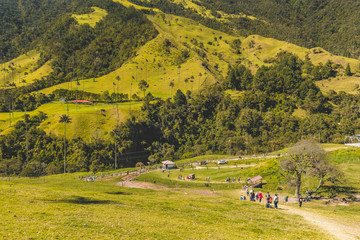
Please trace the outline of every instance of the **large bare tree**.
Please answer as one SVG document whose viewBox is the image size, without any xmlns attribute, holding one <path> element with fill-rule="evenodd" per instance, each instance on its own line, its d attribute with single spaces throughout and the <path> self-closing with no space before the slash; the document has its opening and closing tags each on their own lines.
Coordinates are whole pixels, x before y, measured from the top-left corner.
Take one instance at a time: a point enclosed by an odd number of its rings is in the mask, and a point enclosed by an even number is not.
<svg viewBox="0 0 360 240">
<path fill-rule="evenodd" d="M 284 160 L 280 162 L 282 169 L 283 174 L 291 184 L 295 186 L 295 196 L 299 196 L 301 186 L 302 182 L 302 178 L 313 166 L 313 161 L 323 161 L 326 155 L 325 151 L 322 148 L 319 144 L 312 140 L 302 140 L 297 143 L 291 148 L 290 148 L 289 152 L 287 156 Z"/>
</svg>

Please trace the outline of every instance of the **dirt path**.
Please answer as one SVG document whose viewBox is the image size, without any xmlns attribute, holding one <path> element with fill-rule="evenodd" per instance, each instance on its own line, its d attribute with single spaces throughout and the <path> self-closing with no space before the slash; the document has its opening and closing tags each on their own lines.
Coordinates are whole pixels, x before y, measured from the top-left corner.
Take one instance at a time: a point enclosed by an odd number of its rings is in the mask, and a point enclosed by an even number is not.
<svg viewBox="0 0 360 240">
<path fill-rule="evenodd" d="M 332 236 L 336 239 L 356 240 L 360 239 L 360 228 L 353 227 L 344 225 L 342 223 L 331 220 L 327 217 L 298 208 L 284 205 L 279 206 L 279 210 L 287 211 L 289 213 L 299 215 L 303 217 L 307 222 L 323 230 L 323 232 L 328 234 Z M 158 190 L 178 190 L 180 189 L 169 188 L 164 186 L 160 186 L 152 183 L 136 181 L 132 181 L 140 174 L 132 174 L 125 177 L 123 181 L 120 182 L 116 185 L 120 186 L 134 188 L 138 188 Z M 186 194 L 190 193 L 197 194 L 210 197 L 220 197 L 210 190 L 205 190 L 187 189 L 183 192 Z"/>
<path fill-rule="evenodd" d="M 170 190 L 172 189 L 164 186 L 160 186 L 152 183 L 146 182 L 134 181 L 132 180 L 140 175 L 138 174 L 131 174 L 123 178 L 124 181 L 118 182 L 117 185 L 118 186 L 126 187 L 131 188 L 140 188 L 144 189 L 161 190 Z"/>
<path fill-rule="evenodd" d="M 169 188 L 146 182 L 132 181 L 122 181 L 118 183 L 117 182 L 117 186 L 119 186 L 131 188 L 140 188 L 144 189 L 161 190 L 171 190 L 171 188 Z"/>
<path fill-rule="evenodd" d="M 349 226 L 346 226 L 338 222 L 336 222 L 318 214 L 314 213 L 298 208 L 287 206 L 282 205 L 279 208 L 287 211 L 294 214 L 302 216 L 305 220 L 311 224 L 316 226 L 323 230 L 324 232 L 329 234 L 333 236 L 335 239 L 339 239 L 344 240 L 342 239 L 353 240 L 360 239 L 360 229 Z"/>
<path fill-rule="evenodd" d="M 192 189 L 174 188 L 170 188 L 163 186 L 162 186 L 147 182 L 136 181 L 132 181 L 140 174 L 133 174 L 123 177 L 124 181 L 119 182 L 115 185 L 119 186 L 131 188 L 140 188 L 144 189 L 161 190 L 177 190 L 182 189 L 184 190 L 184 194 L 188 194 L 188 193 L 201 195 L 209 197 L 219 197 L 215 192 L 205 189 Z"/>
<path fill-rule="evenodd" d="M 245 165 L 234 165 L 226 166 L 222 165 L 221 167 L 217 166 L 218 167 L 205 167 L 197 166 L 193 169 L 217 169 L 232 168 L 241 168 L 252 167 L 256 166 L 255 164 L 251 164 L 247 165 L 243 164 Z"/>
</svg>

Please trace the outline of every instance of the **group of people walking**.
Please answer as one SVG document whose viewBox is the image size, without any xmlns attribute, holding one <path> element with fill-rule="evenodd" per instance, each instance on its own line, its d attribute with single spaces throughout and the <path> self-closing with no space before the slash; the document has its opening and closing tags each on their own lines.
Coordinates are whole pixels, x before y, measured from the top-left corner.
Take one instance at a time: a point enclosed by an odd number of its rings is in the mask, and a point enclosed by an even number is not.
<svg viewBox="0 0 360 240">
<path fill-rule="evenodd" d="M 235 183 L 237 179 L 238 182 L 240 182 L 240 177 L 236 178 L 237 177 L 230 178 L 232 177 L 227 177 L 229 178 L 226 178 L 225 182 L 231 183 L 231 182 Z"/>
<path fill-rule="evenodd" d="M 246 200 L 246 198 L 249 198 L 250 201 L 259 202 L 261 203 L 264 196 L 262 192 L 260 191 L 255 193 L 255 191 L 253 190 L 246 189 L 246 196 L 241 195 L 240 199 L 242 200 Z M 266 204 L 265 202 L 265 207 L 267 208 L 271 208 L 271 204 L 273 203 L 274 204 L 274 208 L 276 209 L 278 208 L 279 198 L 278 194 L 275 194 L 274 198 L 267 192 L 265 196 Z M 287 204 L 289 199 L 287 195 L 284 199 L 284 203 Z"/>
</svg>

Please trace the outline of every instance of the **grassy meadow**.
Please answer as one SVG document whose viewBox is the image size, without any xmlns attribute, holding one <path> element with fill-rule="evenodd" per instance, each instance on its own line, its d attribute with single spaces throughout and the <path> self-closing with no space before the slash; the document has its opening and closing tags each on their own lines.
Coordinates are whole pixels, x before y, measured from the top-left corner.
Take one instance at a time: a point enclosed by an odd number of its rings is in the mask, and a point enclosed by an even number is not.
<svg viewBox="0 0 360 240">
<path fill-rule="evenodd" d="M 73 14 L 72 17 L 76 19 L 79 24 L 88 24 L 92 27 L 95 27 L 96 23 L 103 19 L 107 14 L 107 11 L 103 9 L 96 7 L 92 7 L 93 12 L 86 14 L 79 15 Z"/>
<path fill-rule="evenodd" d="M 36 115 L 39 111 L 46 113 L 48 117 L 41 125 L 40 128 L 44 130 L 48 133 L 52 133 L 58 135 L 63 135 L 64 129 L 64 125 L 59 122 L 60 116 L 69 113 L 72 123 L 67 125 L 67 136 L 70 138 L 74 138 L 81 137 L 89 140 L 93 137 L 108 137 L 110 133 L 118 122 L 118 112 L 115 104 L 97 104 L 92 105 L 72 104 L 67 104 L 64 102 L 51 102 L 43 105 L 31 112 L 26 113 L 30 115 Z M 9 127 L 9 113 L 0 113 L 0 129 L 3 129 L 2 134 L 6 134 L 13 129 L 14 123 L 24 118 L 24 112 L 13 112 L 11 127 Z M 119 123 L 127 119 L 129 115 L 129 103 L 118 103 L 119 115 Z M 135 111 L 139 110 L 142 104 L 142 103 L 136 102 L 131 104 L 131 109 Z M 69 111 L 66 110 L 69 106 Z"/>
<path fill-rule="evenodd" d="M 288 188 L 282 189 L 283 183 L 278 171 L 277 161 L 281 158 L 257 158 L 248 160 L 251 164 L 241 167 L 233 163 L 243 160 L 232 161 L 219 167 L 198 168 L 187 166 L 183 171 L 173 170 L 169 173 L 156 170 L 139 176 L 135 179 L 149 184 L 167 186 L 168 190 L 156 190 L 136 188 L 128 188 L 120 186 L 121 177 L 115 175 L 104 178 L 99 178 L 94 182 L 85 182 L 78 177 L 91 175 L 93 173 L 82 173 L 62 174 L 36 178 L 20 178 L 14 177 L 0 179 L 0 212 L 2 219 L 0 226 L 0 238 L 9 239 L 52 239 L 56 238 L 67 239 L 112 239 L 116 238 L 127 239 L 189 239 L 277 239 L 282 236 L 291 239 L 334 239 L 325 232 L 303 220 L 302 217 L 285 210 L 266 209 L 263 205 L 239 200 L 239 196 L 245 194 L 241 189 L 244 180 L 259 174 L 264 177 L 264 186 L 260 191 L 292 196 L 292 190 Z M 330 161 L 340 167 L 346 175 L 341 187 L 350 189 L 354 194 L 358 194 L 360 189 L 358 175 L 360 164 L 360 149 L 356 148 L 340 149 L 338 145 L 326 144 L 326 149 L 334 149 L 329 154 Z M 320 200 L 304 203 L 302 210 L 317 214 L 327 218 L 355 228 L 360 218 L 360 203 L 336 204 Z M 186 159 L 191 162 L 220 158 L 219 154 Z M 178 174 L 185 176 L 192 173 L 196 173 L 196 179 L 191 181 L 178 179 Z M 241 177 L 240 183 L 224 183 L 227 177 Z M 136 169 L 122 169 L 106 173 L 112 174 Z M 305 178 L 303 190 L 309 187 L 309 183 Z M 211 177 L 210 183 L 205 181 L 205 177 Z M 290 207 L 296 207 L 296 203 L 289 203 Z M 223 160 L 232 156 L 222 156 Z"/>
<path fill-rule="evenodd" d="M 112 178 L 105 181 L 86 182 L 78 179 L 78 174 L 47 176 L 44 183 L 43 178 L 29 179 L 13 179 L 9 182 L 0 181 L 1 203 L 0 212 L 2 219 L 0 226 L 0 237 L 7 239 L 52 239 L 56 238 L 67 239 L 112 239 L 116 238 L 127 239 L 214 239 L 238 239 L 246 237 L 246 239 L 276 239 L 284 235 L 292 239 L 332 239 L 314 227 L 302 221 L 301 217 L 272 209 L 266 209 L 261 205 L 239 200 L 222 197 L 211 197 L 181 189 L 170 191 L 161 191 L 124 188 L 116 185 L 118 178 Z"/>
<path fill-rule="evenodd" d="M 40 53 L 36 50 L 32 50 L 8 62 L 0 64 L 0 88 L 8 88 L 10 83 L 14 83 L 17 87 L 26 85 L 31 83 L 38 79 L 45 77 L 51 73 L 52 69 L 50 65 L 51 61 L 46 62 L 44 65 L 40 66 L 37 65 L 37 61 L 38 61 L 40 57 Z"/>
</svg>

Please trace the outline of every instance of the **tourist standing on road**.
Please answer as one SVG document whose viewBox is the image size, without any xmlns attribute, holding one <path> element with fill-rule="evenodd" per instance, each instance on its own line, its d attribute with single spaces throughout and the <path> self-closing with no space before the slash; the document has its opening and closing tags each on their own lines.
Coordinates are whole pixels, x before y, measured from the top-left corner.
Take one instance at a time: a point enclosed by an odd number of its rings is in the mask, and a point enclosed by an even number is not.
<svg viewBox="0 0 360 240">
<path fill-rule="evenodd" d="M 270 195 L 268 191 L 266 195 L 266 200 L 268 201 L 270 197 Z"/>
<path fill-rule="evenodd" d="M 275 194 L 274 201 L 274 208 L 277 209 L 278 208 L 277 203 L 278 205 L 278 201 L 279 199 L 277 194 Z"/>
<path fill-rule="evenodd" d="M 255 193 L 252 189 L 251 196 L 251 201 L 255 201 Z"/>
<path fill-rule="evenodd" d="M 255 197 L 257 202 L 259 199 L 259 192 L 256 192 Z"/>
<path fill-rule="evenodd" d="M 259 197 L 259 202 L 261 203 L 263 196 L 261 192 L 261 190 L 258 195 Z"/>
<path fill-rule="evenodd" d="M 301 195 L 300 194 L 298 199 L 299 205 L 300 208 L 302 205 L 303 200 Z"/>
<path fill-rule="evenodd" d="M 287 195 L 284 199 L 284 202 L 287 206 L 288 202 L 288 197 Z"/>
</svg>

